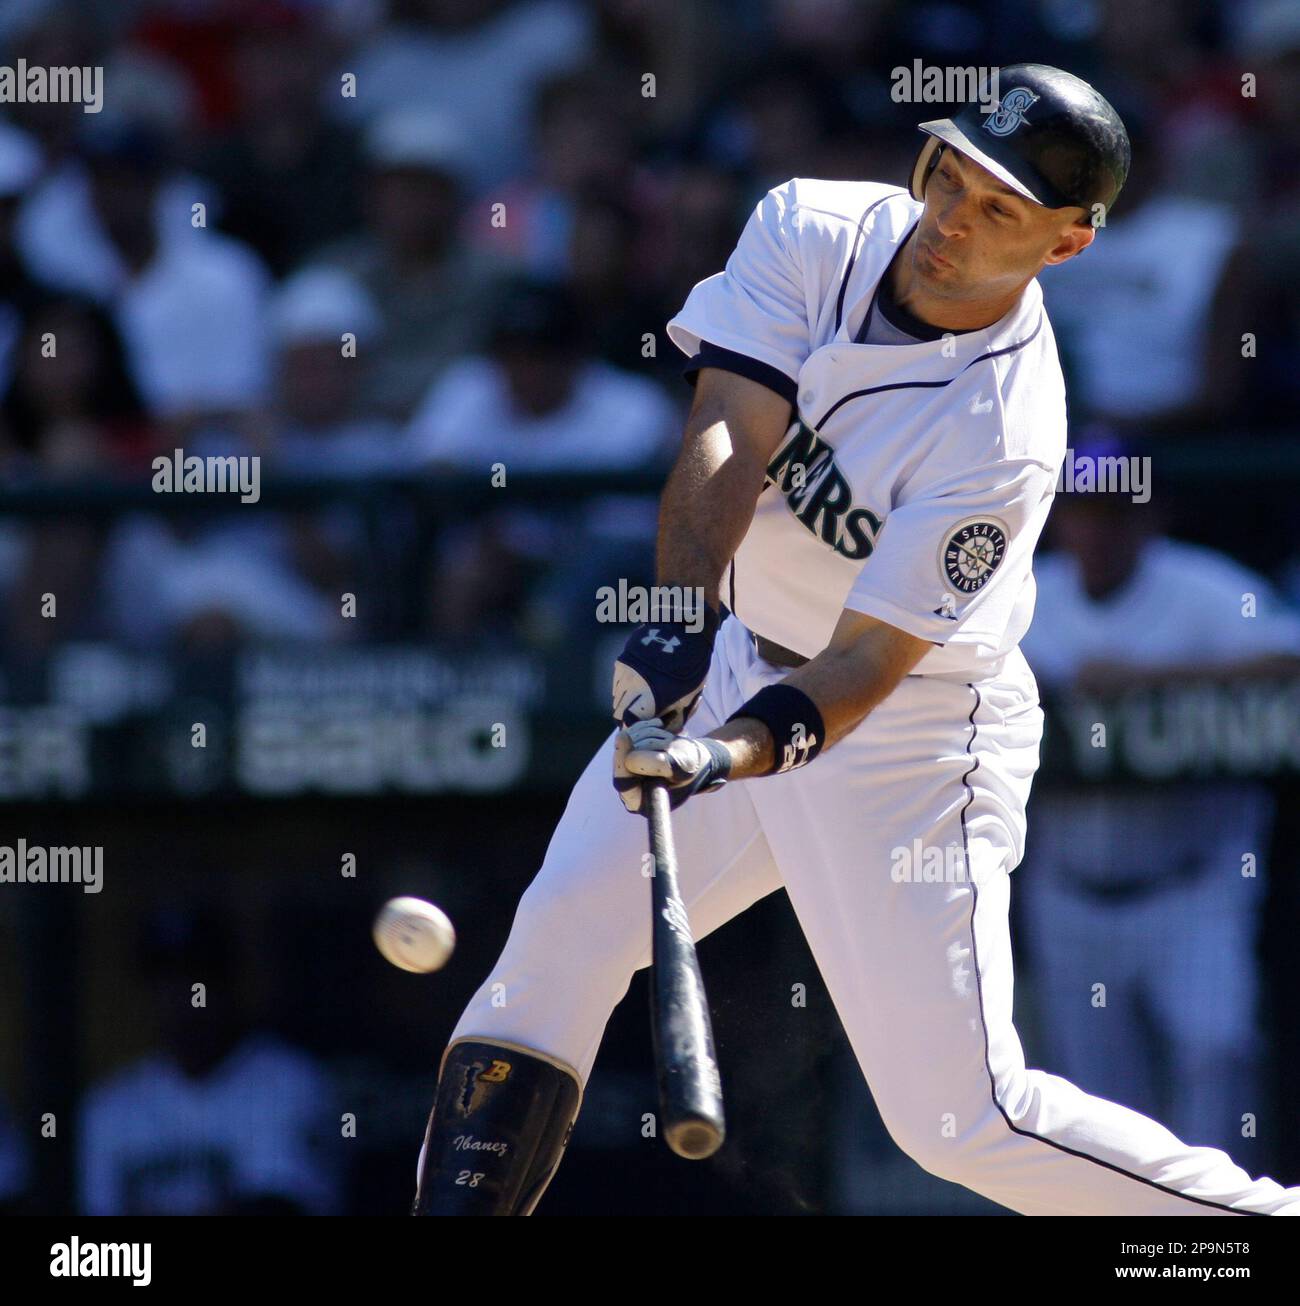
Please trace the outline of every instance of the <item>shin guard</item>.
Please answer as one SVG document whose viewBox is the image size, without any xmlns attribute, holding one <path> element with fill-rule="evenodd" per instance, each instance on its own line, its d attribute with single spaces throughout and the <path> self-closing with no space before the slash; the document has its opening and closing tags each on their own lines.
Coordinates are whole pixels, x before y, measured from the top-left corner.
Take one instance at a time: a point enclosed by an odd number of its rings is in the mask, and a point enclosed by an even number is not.
<svg viewBox="0 0 1300 1306">
<path fill-rule="evenodd" d="M 530 1215 L 558 1167 L 580 1105 L 582 1086 L 574 1070 L 533 1051 L 518 1046 L 469 1038 L 450 1045 L 444 1054 L 435 1100 L 421 1153 L 413 1215 Z"/>
</svg>

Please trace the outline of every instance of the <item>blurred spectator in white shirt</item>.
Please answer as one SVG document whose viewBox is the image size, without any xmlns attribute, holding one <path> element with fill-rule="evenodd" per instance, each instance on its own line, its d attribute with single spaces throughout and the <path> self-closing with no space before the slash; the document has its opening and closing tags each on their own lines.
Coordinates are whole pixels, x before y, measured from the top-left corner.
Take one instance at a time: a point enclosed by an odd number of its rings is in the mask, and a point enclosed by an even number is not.
<svg viewBox="0 0 1300 1306">
<path fill-rule="evenodd" d="M 81 1106 L 77 1141 L 79 1204 L 82 1213 L 98 1215 L 334 1214 L 340 1207 L 341 1135 L 326 1076 L 312 1057 L 272 1036 L 241 1027 L 238 1009 L 238 957 L 225 921 L 212 910 L 185 905 L 154 911 L 143 928 L 139 960 L 158 1025 L 158 1049 L 117 1071 L 87 1091 Z M 194 1004 L 194 985 L 203 985 L 207 1002 Z"/>
<path fill-rule="evenodd" d="M 502 499 L 508 502 L 510 474 L 646 469 L 667 465 L 681 414 L 656 384 L 591 357 L 582 318 L 572 293 L 560 286 L 519 281 L 501 303 L 489 353 L 456 362 L 430 390 L 410 426 L 410 456 L 417 465 L 456 470 L 488 481 L 498 463 L 507 476 Z M 595 586 L 618 579 L 620 558 L 650 553 L 658 508 L 654 496 L 602 496 L 577 513 L 571 508 L 501 508 L 449 533 L 436 573 L 432 608 L 441 633 L 464 638 L 500 619 L 512 627 L 537 581 L 549 572 L 573 577 L 563 615 L 546 616 L 547 636 L 536 629 L 525 632 L 538 639 L 555 635 L 554 625 L 595 604 Z M 535 610 L 524 618 L 535 625 L 540 619 Z"/>
<path fill-rule="evenodd" d="M 295 515 L 227 500 L 218 514 L 129 515 L 116 526 L 105 549 L 104 584 L 109 628 L 128 645 L 147 648 L 176 644 L 190 649 L 226 645 L 243 639 L 327 642 L 354 634 L 358 624 L 340 621 L 341 578 L 347 571 L 347 540 L 329 545 L 329 514 Z M 342 272 L 322 268 L 291 279 L 268 307 L 269 334 L 276 342 L 277 391 L 254 443 L 232 426 L 218 423 L 191 431 L 186 454 L 260 457 L 260 475 L 355 475 L 393 465 L 393 428 L 360 412 L 354 396 L 363 356 L 375 348 L 378 321 L 366 294 Z M 343 332 L 355 333 L 358 358 L 343 357 Z"/>
<path fill-rule="evenodd" d="M 199 526 L 187 520 L 170 521 L 135 515 L 122 522 L 110 538 L 104 561 L 107 619 L 113 637 L 130 648 L 154 648 L 176 645 L 191 651 L 228 646 L 240 640 L 328 642 L 351 633 L 339 618 L 339 598 L 321 593 L 299 571 L 293 537 L 275 517 L 243 518 L 244 509 L 234 508 L 215 524 Z"/>
<path fill-rule="evenodd" d="M 511 471 L 554 472 L 623 469 L 643 465 L 668 453 L 676 409 L 659 386 L 590 357 L 585 325 L 569 289 L 556 285 L 518 281 L 500 303 L 488 354 L 460 359 L 429 390 L 410 424 L 410 450 L 421 461 L 487 473 L 493 463 L 501 462 Z"/>
<path fill-rule="evenodd" d="M 592 21 L 588 6 L 573 0 L 399 0 L 392 22 L 343 62 L 339 73 L 355 73 L 357 95 L 337 101 L 342 113 L 372 117 L 403 107 L 435 108 L 452 119 L 464 137 L 481 144 L 468 161 L 470 184 L 478 191 L 518 172 L 524 163 L 529 131 L 529 104 L 536 85 L 550 74 L 580 65 L 590 50 Z"/>
<path fill-rule="evenodd" d="M 383 350 L 381 318 L 370 296 L 351 276 L 335 267 L 319 266 L 295 273 L 276 293 L 269 312 L 276 351 L 274 391 L 264 467 L 271 477 L 347 479 L 404 472 L 408 462 L 398 426 L 364 405 L 365 379 Z M 311 510 L 277 515 L 289 537 L 296 571 L 323 593 L 371 592 L 363 620 L 349 623 L 360 632 L 373 632 L 372 620 L 382 620 L 396 597 L 386 585 L 377 596 L 369 579 L 393 566 L 383 548 L 405 534 L 406 519 L 390 501 L 382 515 L 367 522 L 363 507 L 350 503 L 327 504 Z"/>
<path fill-rule="evenodd" d="M 194 205 L 211 206 L 215 198 L 210 187 L 170 168 L 167 144 L 155 128 L 106 116 L 103 123 L 93 119 L 82 142 L 85 164 L 71 158 L 30 195 L 19 218 L 19 244 L 29 268 L 39 279 L 110 305 L 126 342 L 133 375 L 153 415 L 180 422 L 216 414 L 245 413 L 265 400 L 268 378 L 268 352 L 263 311 L 270 278 L 252 250 L 214 229 L 215 213 L 196 226 Z"/>
<path fill-rule="evenodd" d="M 1230 416 L 1235 391 L 1242 383 L 1241 331 L 1249 329 L 1240 274 L 1244 259 L 1241 218 L 1230 204 L 1177 194 L 1165 186 L 1158 153 L 1152 149 L 1140 120 L 1130 112 L 1134 159 L 1126 185 L 1094 242 L 1079 257 L 1043 270 L 1040 279 L 1050 320 L 1059 341 L 1075 414 L 1149 436 L 1180 427 L 1206 425 Z"/>
<path fill-rule="evenodd" d="M 465 209 L 461 179 L 472 147 L 451 119 L 433 110 L 394 110 L 371 125 L 364 142 L 368 173 L 360 180 L 365 196 L 365 231 L 321 250 L 318 261 L 345 271 L 363 285 L 380 313 L 385 345 L 373 358 L 364 398 L 367 403 L 389 417 L 405 421 L 431 381 L 454 357 L 482 346 L 502 268 L 490 254 L 470 249 L 458 233 Z M 485 206 L 481 218 L 486 225 L 490 216 Z"/>
<path fill-rule="evenodd" d="M 363 404 L 364 376 L 383 352 L 382 321 L 373 299 L 358 282 L 340 269 L 318 265 L 295 274 L 276 293 L 270 306 L 270 327 L 276 353 L 272 435 L 266 464 L 277 473 L 312 476 L 359 475 L 395 470 L 398 464 L 397 426 Z"/>
<path fill-rule="evenodd" d="M 129 516 L 110 535 L 104 563 L 107 620 L 111 631 L 133 647 L 157 647 L 175 643 L 188 648 L 222 646 L 242 639 L 330 642 L 360 633 L 359 623 L 340 620 L 340 596 L 350 585 L 361 549 L 358 524 L 346 513 L 289 514 L 232 502 L 218 515 Z M 398 450 L 394 427 L 366 412 L 357 397 L 368 360 L 377 355 L 378 317 L 365 291 L 340 270 L 321 267 L 293 277 L 267 306 L 268 336 L 275 344 L 276 390 L 255 442 L 233 425 L 216 422 L 190 431 L 185 454 L 260 457 L 262 475 L 361 475 L 394 468 Z M 344 333 L 354 335 L 357 357 L 344 357 Z"/>
</svg>

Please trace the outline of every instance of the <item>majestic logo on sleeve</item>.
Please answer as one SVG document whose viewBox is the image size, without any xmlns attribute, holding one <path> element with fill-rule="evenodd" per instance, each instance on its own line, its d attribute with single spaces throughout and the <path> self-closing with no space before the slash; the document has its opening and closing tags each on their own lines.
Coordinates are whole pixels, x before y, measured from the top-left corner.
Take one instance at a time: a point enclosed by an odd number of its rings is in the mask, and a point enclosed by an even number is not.
<svg viewBox="0 0 1300 1306">
<path fill-rule="evenodd" d="M 795 422 L 793 432 L 765 470 L 768 479 L 784 495 L 788 507 L 802 525 L 841 555 L 851 560 L 866 559 L 873 550 L 883 521 L 868 509 L 852 504 L 852 491 L 848 480 L 835 465 L 833 449 L 803 422 Z"/>
<path fill-rule="evenodd" d="M 983 127 L 994 135 L 1001 137 L 1010 135 L 1026 121 L 1025 113 L 1040 98 L 1026 87 L 1016 87 L 1000 98 L 998 109 L 986 117 Z"/>
<path fill-rule="evenodd" d="M 956 591 L 965 595 L 973 594 L 984 586 L 1003 560 L 1007 543 L 1007 530 L 1001 522 L 987 518 L 974 518 L 958 525 L 947 538 L 940 552 L 940 564 L 945 580 Z"/>
</svg>

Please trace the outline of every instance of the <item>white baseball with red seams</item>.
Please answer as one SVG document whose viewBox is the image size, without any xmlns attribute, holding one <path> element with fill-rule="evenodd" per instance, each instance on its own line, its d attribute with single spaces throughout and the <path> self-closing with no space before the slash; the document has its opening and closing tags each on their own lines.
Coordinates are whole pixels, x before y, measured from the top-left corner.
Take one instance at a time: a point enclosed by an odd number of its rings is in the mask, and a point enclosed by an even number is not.
<svg viewBox="0 0 1300 1306">
<path fill-rule="evenodd" d="M 1025 849 L 1027 803 L 1043 727 L 1035 680 L 1018 646 L 1035 606 L 1031 562 L 1066 448 L 1062 372 L 1036 280 L 992 327 L 930 339 L 909 336 L 874 312 L 875 289 L 923 211 L 905 190 L 877 184 L 796 180 L 768 193 L 751 218 L 725 271 L 698 284 L 668 332 L 688 355 L 707 342 L 790 380 L 797 411 L 721 593 L 734 612 L 722 624 L 692 735 L 705 734 L 785 671 L 757 657 L 750 631 L 809 657 L 823 649 L 843 607 L 866 613 L 936 645 L 854 731 L 805 767 L 694 797 L 673 816 L 681 887 L 697 939 L 784 885 L 889 1133 L 923 1167 L 1025 1214 L 1300 1214 L 1300 1190 L 1250 1176 L 1221 1151 L 1187 1144 L 1153 1120 L 1026 1064 L 1012 1017 L 1012 957 L 1008 925 L 1010 877 Z M 648 880 L 640 873 L 646 833 L 611 788 L 612 734 L 578 780 L 538 874 L 521 901 L 507 945 L 452 1034 L 522 1044 L 574 1068 L 585 1084 L 611 1012 L 650 957 Z M 899 851 L 920 847 L 956 874 L 900 873 Z"/>
</svg>

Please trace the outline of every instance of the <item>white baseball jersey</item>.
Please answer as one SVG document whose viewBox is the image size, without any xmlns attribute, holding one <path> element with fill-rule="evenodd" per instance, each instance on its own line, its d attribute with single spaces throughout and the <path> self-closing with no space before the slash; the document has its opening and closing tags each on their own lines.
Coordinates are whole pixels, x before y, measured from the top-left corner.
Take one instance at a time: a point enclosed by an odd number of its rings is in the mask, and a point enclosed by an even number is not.
<svg viewBox="0 0 1300 1306">
<path fill-rule="evenodd" d="M 797 416 L 768 470 L 768 482 L 723 586 L 723 597 L 748 628 L 809 657 L 825 648 L 843 607 L 859 610 L 937 645 L 915 668 L 919 674 L 955 673 L 974 680 L 996 673 L 1030 623 L 1034 601 L 1031 555 L 1047 516 L 1066 444 L 1064 385 L 1038 282 L 1031 280 L 1014 309 L 991 327 L 910 343 L 876 343 L 871 301 L 886 269 L 920 217 L 922 206 L 901 189 L 883 184 L 795 179 L 768 193 L 752 215 L 724 271 L 699 283 L 667 329 L 676 345 L 693 357 L 704 342 L 756 361 L 769 376 L 786 379 Z"/>
</svg>

